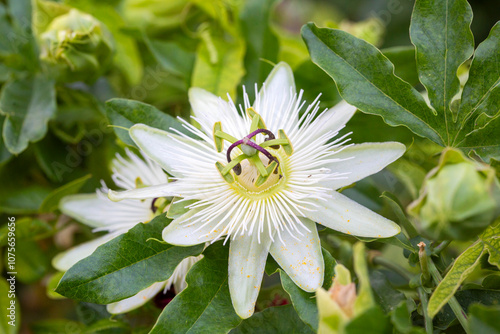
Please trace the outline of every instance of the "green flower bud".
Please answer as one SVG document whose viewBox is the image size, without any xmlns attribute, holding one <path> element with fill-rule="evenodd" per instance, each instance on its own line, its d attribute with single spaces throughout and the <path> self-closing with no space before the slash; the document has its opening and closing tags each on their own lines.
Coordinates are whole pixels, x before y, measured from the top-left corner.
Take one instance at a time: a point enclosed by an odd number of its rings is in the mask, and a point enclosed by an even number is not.
<svg viewBox="0 0 500 334">
<path fill-rule="evenodd" d="M 40 36 L 41 42 L 41 59 L 47 63 L 55 71 L 59 81 L 66 82 L 82 81 L 91 82 L 95 80 L 104 72 L 111 61 L 113 53 L 113 42 L 111 34 L 103 24 L 92 16 L 81 12 L 75 9 L 71 9 L 68 13 L 57 17 L 51 22 L 44 33 Z"/>
<path fill-rule="evenodd" d="M 435 240 L 449 239 L 458 240 L 464 240 L 473 239 L 498 217 L 500 213 L 500 184 L 492 167 L 466 158 L 460 151 L 453 149 L 447 149 L 442 154 L 439 165 L 428 174 L 421 190 L 420 197 L 407 208 L 409 212 L 420 226 L 423 233 Z"/>
</svg>

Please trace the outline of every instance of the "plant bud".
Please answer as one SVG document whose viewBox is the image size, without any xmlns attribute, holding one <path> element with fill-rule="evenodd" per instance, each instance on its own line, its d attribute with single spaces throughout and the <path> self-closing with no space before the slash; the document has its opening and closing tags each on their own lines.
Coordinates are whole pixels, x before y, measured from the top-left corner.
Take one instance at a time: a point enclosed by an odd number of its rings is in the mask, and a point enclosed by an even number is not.
<svg viewBox="0 0 500 334">
<path fill-rule="evenodd" d="M 424 234 L 436 240 L 448 239 L 459 240 L 466 240 L 474 238 L 500 215 L 500 184 L 492 167 L 469 159 L 456 149 L 447 149 L 442 154 L 439 165 L 431 171 L 426 177 L 418 199 L 409 205 L 408 211 L 415 219 Z"/>
<path fill-rule="evenodd" d="M 71 9 L 68 13 L 59 16 L 52 20 L 45 32 L 41 33 L 41 59 L 47 63 L 56 74 L 56 76 L 60 82 L 71 82 L 80 81 L 91 82 L 96 80 L 104 72 L 111 61 L 113 53 L 113 41 L 111 35 L 105 26 L 91 15 L 83 13 L 75 9 Z"/>
</svg>

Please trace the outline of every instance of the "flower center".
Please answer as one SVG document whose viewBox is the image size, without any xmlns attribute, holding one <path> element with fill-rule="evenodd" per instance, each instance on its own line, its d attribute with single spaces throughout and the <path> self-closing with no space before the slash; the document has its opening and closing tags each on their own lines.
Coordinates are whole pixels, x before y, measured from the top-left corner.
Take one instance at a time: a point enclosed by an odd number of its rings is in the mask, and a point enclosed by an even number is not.
<svg viewBox="0 0 500 334">
<path fill-rule="evenodd" d="M 252 108 L 247 108 L 247 114 L 252 121 L 249 134 L 239 140 L 222 131 L 221 121 L 214 124 L 214 140 L 217 151 L 222 153 L 225 140 L 231 143 L 226 153 L 227 161 L 226 165 L 220 162 L 216 162 L 216 167 L 226 182 L 231 183 L 236 181 L 250 192 L 260 192 L 278 183 L 282 177 L 282 169 L 280 165 L 280 161 L 275 154 L 282 147 L 286 155 L 290 155 L 294 152 L 291 144 L 283 129 L 278 131 L 278 139 L 271 131 L 267 129 L 264 122 L 259 114 Z M 259 134 L 267 135 L 265 139 L 261 144 L 257 144 L 253 138 Z M 233 150 L 238 147 L 242 153 L 234 157 L 232 156 Z"/>
</svg>

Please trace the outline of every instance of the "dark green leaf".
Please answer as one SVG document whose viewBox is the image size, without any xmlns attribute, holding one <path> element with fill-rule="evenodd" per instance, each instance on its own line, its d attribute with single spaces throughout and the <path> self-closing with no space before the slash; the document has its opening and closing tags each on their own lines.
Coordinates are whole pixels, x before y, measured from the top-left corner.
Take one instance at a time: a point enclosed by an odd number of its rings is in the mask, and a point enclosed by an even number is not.
<svg viewBox="0 0 500 334">
<path fill-rule="evenodd" d="M 500 316 L 500 306 L 485 307 L 485 306 L 478 304 L 474 304 L 469 309 L 469 329 L 471 333 L 492 334 L 498 334 L 500 330 L 499 322 Z"/>
<path fill-rule="evenodd" d="M 296 285 L 283 270 L 280 270 L 281 281 L 284 289 L 290 296 L 292 303 L 300 318 L 313 329 L 317 332 L 319 319 L 315 293 L 310 293 L 303 290 Z M 323 286 L 324 289 L 328 290 L 332 284 L 336 262 L 329 252 L 323 248 L 322 250 L 325 263 L 325 274 Z"/>
<path fill-rule="evenodd" d="M 4 189 L 0 189 L 0 194 L 3 194 L 0 199 L 0 212 L 16 214 L 24 214 L 37 213 L 40 206 L 46 196 L 50 193 L 50 189 L 37 185 L 30 185 L 32 186 L 21 187 L 17 189 L 5 189 L 9 191 L 1 191 Z"/>
<path fill-rule="evenodd" d="M 157 282 L 167 280 L 172 274 L 177 265 L 186 257 L 198 255 L 204 249 L 202 245 L 191 247 L 177 247 L 148 239 L 161 239 L 162 229 L 171 221 L 162 214 L 146 224 L 140 223 L 126 233 L 117 237 L 100 247 L 90 256 L 82 260 L 67 271 L 55 291 L 69 298 L 101 304 L 106 304 L 127 298 Z"/>
<path fill-rule="evenodd" d="M 442 146 L 444 141 L 440 134 L 444 128 L 440 121 L 428 107 L 420 93 L 404 81 L 394 75 L 394 66 L 379 50 L 372 45 L 341 30 L 325 28 L 320 28 L 310 23 L 302 27 L 302 35 L 308 47 L 312 61 L 320 67 L 334 79 L 341 95 L 345 100 L 366 113 L 382 116 L 387 123 L 393 126 L 404 125 L 418 135 L 429 138 Z"/>
<path fill-rule="evenodd" d="M 418 77 L 417 69 L 415 59 L 416 57 L 415 52 L 415 48 L 412 46 L 407 46 L 403 47 L 393 47 L 380 50 L 394 65 L 395 69 L 395 74 L 413 86 L 420 84 Z"/>
<path fill-rule="evenodd" d="M 371 307 L 350 321 L 345 327 L 345 334 L 351 334 L 366 333 L 375 334 L 379 333 L 381 334 L 390 333 L 390 325 L 388 317 L 377 307 Z"/>
<path fill-rule="evenodd" d="M 387 314 L 395 309 L 401 302 L 405 300 L 404 294 L 394 289 L 391 285 L 386 277 L 381 271 L 376 270 L 370 273 L 370 284 L 372 288 L 373 294 L 376 301 L 382 308 L 385 314 Z"/>
<path fill-rule="evenodd" d="M 178 44 L 174 42 L 157 40 L 151 39 L 144 35 L 144 40 L 146 44 L 158 63 L 165 69 L 174 74 L 184 77 L 188 83 L 193 69 L 195 58 L 194 54 L 185 50 Z"/>
<path fill-rule="evenodd" d="M 230 332 L 232 334 L 254 334 L 252 333 L 267 334 L 284 333 L 291 334 L 298 333 L 303 334 L 314 333 L 310 327 L 301 321 L 297 314 L 291 305 L 285 305 L 287 306 L 272 307 L 268 308 L 261 312 L 255 314 L 251 317 L 241 322 L 241 324 Z"/>
<path fill-rule="evenodd" d="M 500 23 L 497 23 L 492 29 L 487 39 L 481 43 L 475 51 L 474 56 L 469 72 L 469 77 L 464 87 L 462 95 L 461 104 L 458 113 L 458 120 L 460 127 L 464 127 L 461 132 L 457 137 L 455 143 L 462 141 L 466 135 L 476 127 L 474 121 L 476 117 L 484 113 L 489 116 L 495 116 L 499 110 L 500 98 L 500 61 L 497 55 L 500 45 Z"/>
<path fill-rule="evenodd" d="M 228 247 L 219 242 L 205 250 L 203 259 L 196 263 L 189 272 L 186 278 L 188 287 L 173 299 L 163 311 L 154 327 L 150 333 L 206 333 L 208 328 L 212 333 L 225 333 L 239 324 L 241 320 L 236 314 L 233 308 L 228 287 Z"/>
<path fill-rule="evenodd" d="M 247 88 L 250 100 L 255 99 L 253 86 L 257 83 L 259 85 L 263 83 L 272 67 L 263 60 L 277 63 L 278 59 L 279 45 L 278 40 L 270 28 L 270 15 L 275 5 L 280 0 L 254 0 L 252 1 L 246 1 L 239 18 L 242 26 L 243 37 L 247 43 L 244 63 L 247 73 L 243 79 L 243 83 Z"/>
<path fill-rule="evenodd" d="M 482 159 L 488 162 L 491 159 L 500 159 L 500 114 L 496 116 L 484 127 L 473 131 L 467 135 L 460 145 L 463 148 L 473 149 Z"/>
<path fill-rule="evenodd" d="M 17 280 L 26 284 L 31 284 L 41 279 L 47 271 L 50 263 L 47 255 L 35 241 L 24 240 L 16 248 L 16 264 Z M 8 251 L 4 254 L 8 257 Z"/>
<path fill-rule="evenodd" d="M 44 200 L 41 205 L 39 210 L 41 213 L 52 212 L 57 210 L 60 200 L 65 196 L 77 193 L 86 182 L 92 175 L 87 175 L 66 184 L 56 189 L 49 194 Z"/>
<path fill-rule="evenodd" d="M 47 131 L 47 123 L 53 116 L 56 110 L 54 82 L 40 75 L 30 78 L 8 82 L 3 88 L 0 98 L 0 112 L 6 116 L 3 126 L 3 134 L 4 144 L 11 153 L 18 154 L 25 150 L 28 146 L 29 142 L 35 142 L 43 138 Z"/>
<path fill-rule="evenodd" d="M 420 80 L 427 90 L 429 98 L 441 121 L 445 124 L 446 128 L 440 132 L 446 144 L 450 145 L 456 130 L 453 129 L 456 118 L 451 112 L 450 104 L 454 96 L 459 92 L 460 84 L 457 76 L 457 72 L 460 65 L 472 56 L 474 49 L 473 37 L 470 27 L 472 20 L 472 10 L 466 0 L 417 0 L 413 11 L 410 29 L 411 42 L 416 46 L 417 58 L 417 64 Z"/>
<path fill-rule="evenodd" d="M 141 102 L 130 100 L 116 98 L 118 99 L 112 99 L 106 103 L 106 110 L 107 116 L 111 124 L 128 129 L 135 124 L 140 123 L 148 125 L 159 129 L 166 130 L 173 128 L 185 133 L 187 132 L 177 120 L 171 116 L 162 112 L 150 105 Z M 127 130 L 120 128 L 114 128 L 116 134 L 122 141 L 128 145 L 136 146 L 130 137 Z"/>
</svg>

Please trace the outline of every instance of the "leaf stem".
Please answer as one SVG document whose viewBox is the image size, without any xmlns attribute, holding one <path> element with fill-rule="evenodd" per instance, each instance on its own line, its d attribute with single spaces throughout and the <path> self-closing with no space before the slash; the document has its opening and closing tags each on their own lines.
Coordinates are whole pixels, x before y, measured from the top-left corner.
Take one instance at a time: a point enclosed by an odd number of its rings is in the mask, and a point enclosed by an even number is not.
<svg viewBox="0 0 500 334">
<path fill-rule="evenodd" d="M 433 332 L 433 324 L 432 319 L 428 314 L 428 309 L 427 311 L 428 303 L 428 298 L 427 294 L 423 288 L 419 286 L 418 291 L 419 297 L 422 305 L 422 309 L 424 317 L 425 325 L 425 329 L 427 334 L 432 334 Z"/>
<path fill-rule="evenodd" d="M 463 309 L 454 295 L 448 302 L 448 303 L 456 317 L 459 321 L 463 328 L 465 332 L 469 334 L 467 318 L 465 313 Z M 428 259 L 428 265 L 430 273 L 436 285 L 439 285 L 442 279 L 442 277 L 431 258 L 430 256 Z"/>
<path fill-rule="evenodd" d="M 409 281 L 411 280 L 412 276 L 410 272 L 398 265 L 380 256 L 377 256 L 373 257 L 372 262 L 374 264 L 380 265 L 392 270 L 397 273 L 404 278 Z"/>
<path fill-rule="evenodd" d="M 442 242 L 437 246 L 433 249 L 433 255 L 437 255 L 441 253 L 451 242 L 451 240 L 446 240 Z"/>
</svg>

